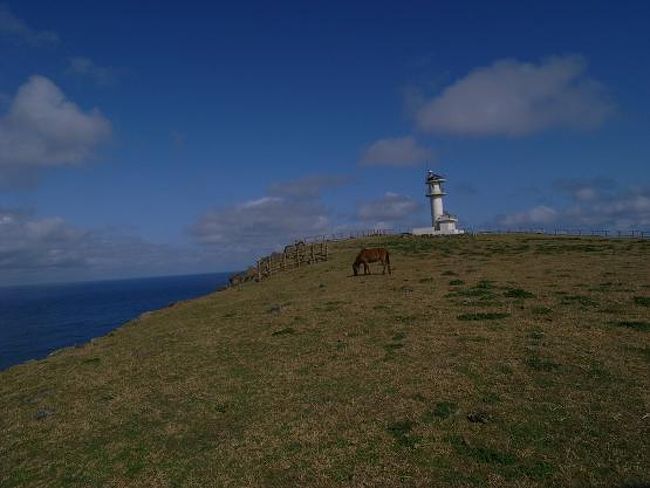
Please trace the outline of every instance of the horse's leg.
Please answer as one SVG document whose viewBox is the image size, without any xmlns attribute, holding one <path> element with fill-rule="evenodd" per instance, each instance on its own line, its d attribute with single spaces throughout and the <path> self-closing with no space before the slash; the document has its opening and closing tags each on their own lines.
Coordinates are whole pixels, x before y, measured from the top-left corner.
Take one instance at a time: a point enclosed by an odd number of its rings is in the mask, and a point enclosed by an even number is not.
<svg viewBox="0 0 650 488">
<path fill-rule="evenodd" d="M 386 269 L 386 264 L 385 260 L 382 259 L 381 262 L 383 266 L 382 271 L 382 275 L 385 275 Z"/>
<path fill-rule="evenodd" d="M 369 265 L 367 261 L 364 261 L 364 274 L 370 275 L 371 273 Z"/>
</svg>

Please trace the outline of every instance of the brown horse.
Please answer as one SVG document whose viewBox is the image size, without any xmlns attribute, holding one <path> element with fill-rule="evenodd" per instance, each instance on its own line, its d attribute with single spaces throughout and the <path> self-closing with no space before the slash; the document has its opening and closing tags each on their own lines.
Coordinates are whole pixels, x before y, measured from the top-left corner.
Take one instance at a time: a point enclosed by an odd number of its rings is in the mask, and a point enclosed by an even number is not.
<svg viewBox="0 0 650 488">
<path fill-rule="evenodd" d="M 354 274 L 357 277 L 359 268 L 363 263 L 364 270 L 364 274 L 371 274 L 369 264 L 375 262 L 380 262 L 383 266 L 382 274 L 385 274 L 386 268 L 388 268 L 388 273 L 391 274 L 390 258 L 388 251 L 384 248 L 364 248 L 358 254 L 352 266 Z"/>
</svg>

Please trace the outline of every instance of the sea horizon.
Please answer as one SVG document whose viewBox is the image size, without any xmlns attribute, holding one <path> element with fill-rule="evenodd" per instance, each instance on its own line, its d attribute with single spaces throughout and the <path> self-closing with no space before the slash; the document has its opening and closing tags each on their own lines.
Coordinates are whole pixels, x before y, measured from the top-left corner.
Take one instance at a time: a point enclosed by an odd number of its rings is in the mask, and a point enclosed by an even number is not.
<svg viewBox="0 0 650 488">
<path fill-rule="evenodd" d="M 22 285 L 10 285 L 0 286 L 0 370 L 32 360 L 43 359 L 56 350 L 85 343 L 94 338 L 100 337 L 128 322 L 145 312 L 161 309 L 177 302 L 197 298 L 216 291 L 227 284 L 230 272 L 218 272 L 181 275 L 172 275 L 131 278 Z"/>
<path fill-rule="evenodd" d="M 91 279 L 85 279 L 69 281 L 50 281 L 30 283 L 2 284 L 0 282 L 0 289 L 7 288 L 37 287 L 42 286 L 58 286 L 73 285 L 95 283 L 116 282 L 162 278 L 172 278 L 209 275 L 222 274 L 232 275 L 241 272 L 242 271 L 221 271 L 194 273 L 167 274 L 157 275 L 152 275 L 129 277 L 103 278 Z"/>
</svg>

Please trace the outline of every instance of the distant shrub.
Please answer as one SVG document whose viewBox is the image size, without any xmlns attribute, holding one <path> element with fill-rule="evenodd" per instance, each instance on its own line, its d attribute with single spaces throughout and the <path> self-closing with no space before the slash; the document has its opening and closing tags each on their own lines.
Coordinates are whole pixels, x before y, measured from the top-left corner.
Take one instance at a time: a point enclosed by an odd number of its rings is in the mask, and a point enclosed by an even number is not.
<svg viewBox="0 0 650 488">
<path fill-rule="evenodd" d="M 463 285 L 464 283 L 464 281 L 459 279 L 454 279 L 456 280 L 451 280 L 449 283 L 449 285 L 454 286 Z"/>
</svg>

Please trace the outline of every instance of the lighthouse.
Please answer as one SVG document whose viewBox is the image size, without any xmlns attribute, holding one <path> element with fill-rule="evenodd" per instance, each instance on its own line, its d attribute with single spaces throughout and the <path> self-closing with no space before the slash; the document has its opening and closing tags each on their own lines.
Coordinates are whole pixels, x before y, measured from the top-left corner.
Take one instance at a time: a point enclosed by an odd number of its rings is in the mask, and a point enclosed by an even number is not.
<svg viewBox="0 0 650 488">
<path fill-rule="evenodd" d="M 430 203 L 432 220 L 432 227 L 437 227 L 436 224 L 439 218 L 443 216 L 443 197 L 446 193 L 442 189 L 442 183 L 446 181 L 442 176 L 436 174 L 429 170 L 426 177 L 427 191 L 426 196 L 430 199 Z"/>
<path fill-rule="evenodd" d="M 460 234 L 465 232 L 457 228 L 458 218 L 452 215 L 444 212 L 443 198 L 446 194 L 443 188 L 443 184 L 446 180 L 443 176 L 436 174 L 429 170 L 426 175 L 425 182 L 427 187 L 426 196 L 430 200 L 431 216 L 431 227 L 416 228 L 411 232 L 415 235 L 437 235 Z"/>
</svg>

